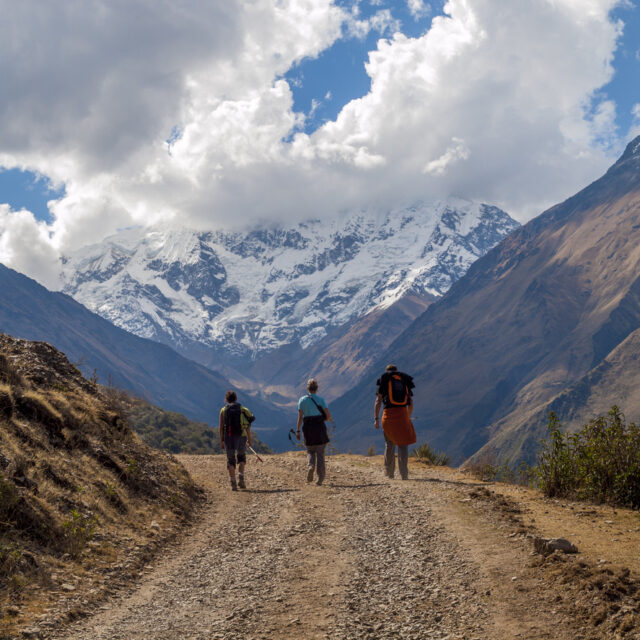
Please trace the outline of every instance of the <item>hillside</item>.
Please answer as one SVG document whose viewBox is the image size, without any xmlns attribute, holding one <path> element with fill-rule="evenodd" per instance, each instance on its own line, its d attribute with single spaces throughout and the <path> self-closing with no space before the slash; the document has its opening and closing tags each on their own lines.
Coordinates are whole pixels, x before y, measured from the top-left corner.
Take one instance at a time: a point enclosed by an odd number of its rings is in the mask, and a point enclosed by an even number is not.
<svg viewBox="0 0 640 640">
<path fill-rule="evenodd" d="M 504 458 L 530 458 L 545 430 L 548 409 L 555 408 L 569 429 L 582 425 L 589 412 L 605 412 L 613 402 L 629 412 L 637 409 L 637 395 L 626 381 L 636 376 L 637 341 L 630 335 L 640 327 L 640 299 L 638 295 L 640 263 L 640 137 L 631 143 L 617 163 L 600 179 L 565 202 L 554 207 L 515 232 L 473 265 L 442 299 L 429 307 L 365 374 L 366 381 L 333 404 L 334 413 L 349 425 L 342 433 L 338 444 L 361 449 L 370 428 L 372 383 L 389 360 L 416 376 L 415 424 L 421 438 L 446 451 L 458 461 L 478 452 Z M 615 369 L 620 385 L 606 373 Z"/>
<path fill-rule="evenodd" d="M 0 334 L 0 638 L 15 637 L 11 630 L 47 607 L 59 607 L 58 622 L 75 614 L 68 601 L 79 588 L 87 604 L 104 596 L 111 586 L 104 575 L 114 581 L 138 571 L 192 514 L 199 492 L 186 471 L 176 460 L 143 444 L 95 384 L 88 382 L 64 356 L 46 343 L 23 341 Z"/>
<path fill-rule="evenodd" d="M 220 445 L 218 424 L 210 425 L 206 423 L 189 420 L 182 414 L 165 410 L 139 398 L 134 397 L 119 390 L 105 389 L 109 399 L 116 402 L 118 407 L 126 417 L 135 433 L 139 435 L 143 442 L 154 448 L 177 454 L 213 454 L 222 452 Z M 252 434 L 253 448 L 260 453 L 271 453 L 270 448 L 260 441 L 256 435 Z"/>
<path fill-rule="evenodd" d="M 88 375 L 96 374 L 99 381 L 127 390 L 167 410 L 182 413 L 192 420 L 215 423 L 226 392 L 232 385 L 225 377 L 181 356 L 165 345 L 135 336 L 113 325 L 64 294 L 49 291 L 34 281 L 0 264 L 0 330 L 17 337 L 48 342 L 62 351 Z M 279 439 L 283 416 L 276 408 L 258 398 L 240 394 L 240 400 L 246 403 L 257 416 L 256 427 Z M 286 431 L 280 439 L 286 439 Z"/>
</svg>

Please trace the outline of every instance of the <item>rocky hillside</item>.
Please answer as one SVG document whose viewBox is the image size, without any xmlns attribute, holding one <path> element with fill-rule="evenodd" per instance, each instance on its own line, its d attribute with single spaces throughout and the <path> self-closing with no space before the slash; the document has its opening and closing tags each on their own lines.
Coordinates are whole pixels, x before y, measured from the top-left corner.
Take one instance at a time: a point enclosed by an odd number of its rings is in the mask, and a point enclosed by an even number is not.
<svg viewBox="0 0 640 640">
<path fill-rule="evenodd" d="M 93 311 L 130 332 L 168 344 L 186 356 L 217 369 L 223 361 L 245 363 L 289 344 L 306 348 L 321 341 L 329 332 L 377 309 L 385 309 L 408 294 L 438 298 L 477 260 L 518 225 L 503 210 L 463 201 L 452 201 L 430 206 L 424 204 L 383 214 L 361 212 L 274 229 L 208 233 L 171 228 L 125 230 L 97 245 L 80 249 L 65 259 L 63 271 L 64 291 Z"/>
<path fill-rule="evenodd" d="M 11 631 L 26 618 L 33 618 L 35 605 L 52 624 L 74 613 L 65 603 L 81 585 L 87 602 L 103 596 L 109 586 L 107 578 L 138 571 L 175 528 L 190 517 L 199 492 L 183 467 L 170 456 L 150 449 L 134 434 L 125 417 L 117 412 L 95 384 L 86 380 L 62 354 L 46 343 L 23 341 L 0 334 L 0 637 L 17 637 Z"/>
<path fill-rule="evenodd" d="M 555 409 L 564 425 L 578 428 L 595 413 L 606 412 L 614 402 L 624 410 L 631 421 L 638 418 L 640 403 L 633 381 L 637 379 L 638 337 L 640 322 L 640 138 L 635 139 L 605 176 L 562 204 L 557 205 L 518 230 L 473 265 L 442 299 L 428 308 L 365 375 L 365 382 L 334 405 L 334 414 L 350 419 L 340 442 L 355 449 L 371 428 L 371 383 L 389 360 L 415 375 L 417 387 L 414 419 L 420 437 L 459 460 L 477 453 L 505 458 L 530 457 L 545 432 L 548 410 Z"/>
</svg>

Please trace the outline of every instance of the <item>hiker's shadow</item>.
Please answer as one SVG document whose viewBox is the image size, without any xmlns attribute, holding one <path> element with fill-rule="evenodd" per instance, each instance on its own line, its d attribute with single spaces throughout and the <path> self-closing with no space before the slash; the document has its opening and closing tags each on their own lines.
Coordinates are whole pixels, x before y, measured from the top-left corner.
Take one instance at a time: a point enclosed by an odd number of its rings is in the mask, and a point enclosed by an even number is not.
<svg viewBox="0 0 640 640">
<path fill-rule="evenodd" d="M 248 489 L 243 492 L 245 493 L 268 494 L 273 494 L 294 492 L 298 492 L 300 489 L 290 488 L 278 488 L 274 489 Z"/>
<path fill-rule="evenodd" d="M 352 484 L 345 484 L 327 483 L 327 487 L 331 488 L 344 489 L 360 489 L 373 487 L 386 486 L 385 483 L 374 483 Z"/>
<path fill-rule="evenodd" d="M 490 482 L 468 482 L 452 480 L 447 480 L 438 478 L 410 477 L 411 481 L 418 482 L 425 482 L 451 485 L 473 487 L 484 486 L 488 486 L 494 484 Z"/>
</svg>

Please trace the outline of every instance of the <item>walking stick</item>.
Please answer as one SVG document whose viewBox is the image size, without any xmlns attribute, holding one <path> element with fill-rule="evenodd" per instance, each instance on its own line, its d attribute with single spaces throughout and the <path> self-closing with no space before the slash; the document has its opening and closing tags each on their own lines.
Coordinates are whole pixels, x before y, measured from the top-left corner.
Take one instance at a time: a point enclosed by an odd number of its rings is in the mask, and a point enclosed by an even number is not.
<svg viewBox="0 0 640 640">
<path fill-rule="evenodd" d="M 265 462 L 263 460 L 253 448 L 252 446 L 248 445 L 247 445 L 249 450 L 257 457 L 258 461 L 260 461 L 261 463 Z"/>
</svg>

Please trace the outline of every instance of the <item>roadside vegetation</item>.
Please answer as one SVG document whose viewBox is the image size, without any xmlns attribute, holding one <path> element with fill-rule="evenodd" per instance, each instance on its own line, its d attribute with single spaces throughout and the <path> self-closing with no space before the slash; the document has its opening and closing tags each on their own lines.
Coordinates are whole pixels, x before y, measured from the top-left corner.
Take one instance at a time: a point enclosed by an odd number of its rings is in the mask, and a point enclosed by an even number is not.
<svg viewBox="0 0 640 640">
<path fill-rule="evenodd" d="M 156 449 L 167 451 L 174 454 L 218 454 L 222 452 L 220 445 L 218 424 L 210 425 L 206 423 L 193 421 L 180 413 L 165 410 L 114 386 L 103 387 L 104 392 L 128 419 L 130 425 L 146 444 Z M 253 448 L 260 453 L 271 453 L 271 449 L 252 433 Z"/>
<path fill-rule="evenodd" d="M 507 461 L 497 461 L 491 456 L 466 464 L 462 470 L 485 482 L 502 482 L 539 488 L 547 497 L 562 498 L 614 505 L 640 509 L 640 427 L 632 422 L 627 424 L 625 417 L 618 406 L 613 406 L 607 414 L 591 420 L 575 433 L 565 432 L 556 414 L 550 413 L 547 437 L 542 441 L 536 464 L 532 466 L 522 461 L 516 468 Z"/>
<path fill-rule="evenodd" d="M 448 466 L 450 461 L 449 457 L 446 453 L 437 451 L 427 443 L 423 443 L 414 449 L 412 453 L 422 463 L 433 466 Z"/>
<path fill-rule="evenodd" d="M 556 415 L 552 413 L 548 424 L 549 436 L 543 443 L 536 470 L 539 478 L 540 489 L 549 497 L 560 497 L 606 503 L 640 509 L 640 429 L 634 422 L 627 424 L 624 416 L 617 406 L 613 406 L 607 415 L 592 419 L 577 433 L 565 433 Z"/>
</svg>

